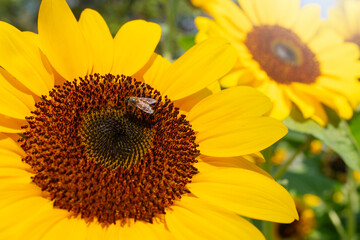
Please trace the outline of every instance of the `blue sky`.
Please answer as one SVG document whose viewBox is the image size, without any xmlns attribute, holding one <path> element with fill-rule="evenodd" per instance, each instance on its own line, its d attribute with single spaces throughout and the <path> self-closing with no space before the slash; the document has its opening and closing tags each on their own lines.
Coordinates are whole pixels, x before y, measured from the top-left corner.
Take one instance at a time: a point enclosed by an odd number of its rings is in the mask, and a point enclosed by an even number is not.
<svg viewBox="0 0 360 240">
<path fill-rule="evenodd" d="M 326 18 L 327 16 L 327 10 L 331 7 L 336 5 L 337 3 L 337 1 L 335 0 L 301 0 L 301 5 L 304 6 L 308 4 L 317 4 L 321 6 L 321 16 L 322 18 Z"/>
</svg>

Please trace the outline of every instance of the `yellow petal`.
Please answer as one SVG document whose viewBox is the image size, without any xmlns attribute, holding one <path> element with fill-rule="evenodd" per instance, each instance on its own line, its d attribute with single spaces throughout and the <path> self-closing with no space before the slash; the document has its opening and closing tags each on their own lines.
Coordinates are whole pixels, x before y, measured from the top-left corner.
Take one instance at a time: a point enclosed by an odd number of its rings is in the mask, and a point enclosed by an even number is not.
<svg viewBox="0 0 360 240">
<path fill-rule="evenodd" d="M 214 82 L 209 86 L 191 95 L 181 99 L 174 101 L 174 105 L 180 109 L 182 111 L 184 111 L 189 112 L 197 103 L 206 98 L 214 94 L 215 93 L 222 91 L 221 90 L 219 82 Z"/>
<path fill-rule="evenodd" d="M 277 9 L 278 1 L 276 0 L 269 1 L 257 0 L 253 0 L 254 7 L 257 13 L 258 19 L 259 19 L 259 23 L 264 24 L 272 25 L 276 24 L 276 20 L 277 14 L 273 14 L 276 12 L 277 13 L 278 12 Z M 278 13 L 281 14 L 281 13 L 282 12 Z"/>
<path fill-rule="evenodd" d="M 328 12 L 328 18 L 327 22 L 331 27 L 332 29 L 336 30 L 337 33 L 341 34 L 342 37 L 346 39 L 347 39 L 352 36 L 353 32 L 351 30 L 350 32 L 349 26 L 344 15 L 345 15 L 343 10 L 339 8 L 331 8 Z"/>
<path fill-rule="evenodd" d="M 202 131 L 197 134 L 196 140 L 199 145 L 199 149 L 202 154 L 211 156 L 222 157 L 229 157 L 249 154 L 260 151 L 273 144 L 287 133 L 287 128 L 280 121 L 267 117 L 250 117 L 252 118 L 236 119 L 234 120 L 230 119 L 220 124 L 209 124 L 202 126 Z"/>
<path fill-rule="evenodd" d="M 290 0 L 292 1 L 286 0 L 279 0 L 278 3 L 277 9 L 278 17 L 277 15 L 279 25 L 288 28 L 292 29 L 291 28 L 296 21 L 300 13 L 299 8 L 300 10 L 300 0 Z"/>
<path fill-rule="evenodd" d="M 18 98 L 27 108 L 31 111 L 35 109 L 35 103 L 33 93 L 26 88 L 21 82 L 16 79 L 8 72 L 4 69 L 0 67 L 0 84 L 2 88 Z M 52 85 L 51 88 L 53 87 Z"/>
<path fill-rule="evenodd" d="M 136 221 L 138 222 L 131 222 L 130 225 L 125 225 L 122 229 L 122 238 L 120 239 L 142 239 L 144 235 L 145 237 L 146 235 L 146 239 L 152 240 L 165 239 L 171 239 L 171 237 L 170 233 L 165 227 L 164 223 L 160 222 L 154 222 L 153 224 L 140 221 Z"/>
<path fill-rule="evenodd" d="M 25 131 L 20 127 L 29 124 L 24 120 L 26 119 L 20 119 L 12 118 L 8 116 L 1 114 L 0 115 L 0 132 L 11 133 L 19 133 Z"/>
<path fill-rule="evenodd" d="M 199 167 L 199 164 L 206 164 L 210 165 L 214 167 L 221 167 L 240 168 L 247 169 L 256 172 L 260 173 L 266 176 L 271 177 L 271 175 L 262 169 L 252 162 L 251 162 L 242 156 L 232 157 L 225 157 L 221 158 L 217 157 L 205 156 L 201 155 L 200 158 L 201 162 L 197 163 L 196 167 L 197 167 L 200 172 L 201 172 L 202 166 Z"/>
<path fill-rule="evenodd" d="M 54 86 L 54 78 L 55 80 L 58 74 L 55 70 L 51 65 L 49 61 L 45 55 L 42 51 L 39 51 L 41 58 L 43 66 L 46 70 L 46 71 L 52 75 L 50 79 L 47 79 L 44 81 L 47 86 L 48 89 L 52 89 Z M 33 32 L 25 31 L 21 33 L 28 36 L 27 37 L 30 39 L 31 39 L 34 44 L 40 49 L 41 46 L 40 41 L 38 34 L 37 34 Z M 18 86 L 20 91 L 21 90 L 25 92 L 21 87 Z"/>
<path fill-rule="evenodd" d="M 221 27 L 224 31 L 241 39 L 244 35 L 243 33 L 249 31 L 252 27 L 251 23 L 249 20 L 234 2 L 229 0 L 205 0 L 207 1 L 201 0 L 192 0 L 192 3 L 196 6 L 201 8 L 215 18 L 215 20 Z"/>
<path fill-rule="evenodd" d="M 154 23 L 147 22 L 143 20 L 135 20 L 126 23 L 121 27 L 115 37 L 114 41 L 115 47 L 113 69 L 112 67 L 111 73 L 115 75 L 119 74 L 119 75 L 123 74 L 129 76 L 133 75 L 143 67 L 147 62 L 153 54 L 156 47 L 160 39 L 161 33 L 161 29 L 159 25 Z"/>
<path fill-rule="evenodd" d="M 112 67 L 114 56 L 114 42 L 112 36 L 108 27 L 106 23 L 102 17 L 99 13 L 93 10 L 89 9 L 85 9 L 81 14 L 79 21 L 80 26 L 83 33 L 89 49 L 93 56 L 93 66 L 92 73 L 108 74 Z"/>
<path fill-rule="evenodd" d="M 315 121 L 320 125 L 323 126 L 327 125 L 328 119 L 327 115 L 323 106 L 319 101 L 315 100 L 313 103 L 313 105 L 315 109 L 314 115 L 310 117 Z"/>
<path fill-rule="evenodd" d="M 0 22 L 0 66 L 21 82 L 24 86 L 37 95 L 47 94 L 50 89 L 45 81 L 53 82 L 53 74 L 47 71 L 43 64 L 41 52 L 38 47 L 33 42 L 31 38 L 26 34 L 22 33 L 14 27 L 4 22 Z"/>
<path fill-rule="evenodd" d="M 256 6 L 254 1 L 242 0 L 238 0 L 238 2 L 240 6 L 243 10 L 244 12 L 248 17 L 253 24 L 254 25 L 259 25 L 261 24 L 260 17 L 257 12 L 257 6 Z"/>
<path fill-rule="evenodd" d="M 317 57 L 321 59 L 322 57 L 323 59 L 322 53 L 326 55 L 328 51 L 333 52 L 334 50 L 332 49 L 336 48 L 344 46 L 343 45 L 343 40 L 340 35 L 336 34 L 335 32 L 330 29 L 321 29 L 313 39 L 308 43 L 307 43 L 310 49 L 315 53 L 317 53 Z"/>
<path fill-rule="evenodd" d="M 318 31 L 320 26 L 320 8 L 319 6 L 314 4 L 315 5 L 308 5 L 304 7 L 300 10 L 300 13 L 298 18 L 296 22 L 292 27 L 293 31 L 298 34 L 298 35 L 305 43 L 312 39 Z"/>
<path fill-rule="evenodd" d="M 317 58 L 322 62 L 322 65 L 328 61 L 334 61 L 341 62 L 342 60 L 349 61 L 354 61 L 354 62 L 359 58 L 359 54 L 358 47 L 356 44 L 347 42 L 348 43 L 338 42 L 332 46 L 331 47 L 326 49 L 326 51 L 321 51 L 321 55 L 319 53 Z M 324 42 L 327 39 L 323 39 Z"/>
<path fill-rule="evenodd" d="M 170 99 L 175 100 L 188 96 L 210 85 L 228 72 L 233 66 L 236 60 L 236 56 L 234 50 L 227 41 L 217 38 L 213 38 L 196 45 L 188 51 L 171 65 L 166 72 L 162 75 L 158 86 L 154 86 L 164 95 L 168 95 Z"/>
<path fill-rule="evenodd" d="M 205 98 L 192 108 L 187 117 L 193 127 L 197 131 L 201 131 L 203 126 L 210 124 L 220 124 L 228 119 L 237 119 L 247 117 L 260 116 L 266 113 L 270 110 L 272 105 L 268 97 L 253 88 L 245 86 L 239 86 L 224 90 Z"/>
<path fill-rule="evenodd" d="M 88 224 L 87 229 L 87 234 L 85 238 L 87 240 L 109 239 L 122 239 L 122 236 L 120 232 L 122 232 L 122 227 L 118 225 L 119 223 L 115 224 L 117 225 L 112 224 L 107 227 L 108 228 L 104 228 L 96 221 L 91 222 L 93 223 Z"/>
<path fill-rule="evenodd" d="M 71 214 L 67 210 L 57 209 L 53 207 L 51 202 L 46 199 L 43 199 L 48 201 L 48 203 L 44 203 L 44 209 L 31 216 L 31 220 L 29 220 L 23 227 L 23 231 L 19 232 L 20 239 L 39 239 L 47 235 L 51 229 L 55 227 L 59 222 L 68 220 Z M 31 205 L 27 206 L 25 205 L 18 210 L 20 210 L 26 207 L 32 207 Z M 67 233 L 63 228 L 64 234 Z M 63 238 L 57 238 L 60 239 L 65 239 Z M 41 198 L 43 197 L 38 197 Z"/>
<path fill-rule="evenodd" d="M 312 86 L 301 84 L 297 84 L 297 88 L 301 89 L 303 92 L 315 98 L 319 101 L 323 103 L 331 108 L 336 111 L 338 115 L 342 118 L 346 119 L 350 119 L 352 117 L 353 111 L 352 107 L 351 106 L 346 98 L 334 92 L 324 88 L 325 87 L 317 86 Z"/>
<path fill-rule="evenodd" d="M 358 106 L 360 98 L 360 85 L 358 81 L 357 80 L 353 81 L 346 81 L 342 79 L 339 80 L 334 78 L 328 77 L 319 77 L 317 81 L 319 85 L 323 86 L 323 87 L 341 95 L 347 98 L 349 102 L 350 102 L 354 109 Z"/>
<path fill-rule="evenodd" d="M 4 169 L 15 168 L 21 169 L 23 170 L 30 169 L 30 167 L 22 161 L 22 157 L 16 153 L 9 150 L 4 149 L 0 149 L 0 154 L 1 158 L 0 163 L 0 168 L 6 168 Z M 0 143 L 1 144 L 4 142 L 2 141 Z"/>
<path fill-rule="evenodd" d="M 215 205 L 215 204 L 241 215 L 252 218 L 276 222 L 289 223 L 298 218 L 294 202 L 290 194 L 280 185 L 272 179 L 262 174 L 239 168 L 218 168 L 218 169 L 197 174 L 193 178 L 189 186 L 190 191 L 202 200 Z"/>
<path fill-rule="evenodd" d="M 171 63 L 165 58 L 155 53 L 154 53 L 150 61 L 151 61 L 151 65 L 148 70 L 144 73 L 144 79 L 145 83 L 150 85 L 151 86 L 156 88 L 158 86 L 162 84 L 159 81 L 161 76 L 171 65 Z"/>
<path fill-rule="evenodd" d="M 269 115 L 277 119 L 282 120 L 289 116 L 291 109 L 292 106 L 290 101 L 287 95 L 285 95 L 283 90 L 281 86 L 273 82 L 269 82 L 264 84 L 258 88 L 257 89 L 264 93 L 264 94 L 270 98 L 273 104 L 273 107 Z"/>
<path fill-rule="evenodd" d="M 207 204 L 199 199 L 183 196 L 176 206 L 171 207 L 173 211 L 169 211 L 165 216 L 167 225 L 175 239 L 244 239 L 264 239 L 264 238 L 260 231 L 246 220 L 230 212 L 224 211 L 218 208 Z"/>
<path fill-rule="evenodd" d="M 11 204 L 4 204 L 4 199 L 0 200 L 1 209 L 0 210 L 0 217 L 1 221 L 0 228 L 0 239 L 25 239 L 20 237 L 22 235 L 27 239 L 34 239 L 29 235 L 25 237 L 26 233 L 24 231 L 27 222 L 31 222 L 36 215 L 44 213 L 44 211 L 49 210 L 49 205 L 44 203 L 40 196 L 25 197 L 24 193 L 10 193 L 14 196 L 17 195 L 23 195 L 23 197 L 17 199 L 12 197 Z M 32 224 L 28 224 L 32 226 Z"/>
<path fill-rule="evenodd" d="M 15 141 L 4 134 L 2 133 L 0 133 L 0 149 L 2 149 L 10 151 L 15 153 L 21 156 L 25 156 L 23 155 L 25 154 L 23 150 L 18 143 L 15 142 Z"/>
<path fill-rule="evenodd" d="M 354 1 L 347 1 L 344 5 L 344 9 L 345 13 L 344 16 L 345 16 L 347 20 L 347 24 L 349 28 L 349 31 L 354 34 L 354 33 L 358 33 L 360 24 L 359 23 L 359 15 L 360 5 L 358 2 Z"/>
<path fill-rule="evenodd" d="M 60 218 L 60 220 L 53 225 L 44 235 L 42 239 L 54 240 L 55 239 L 61 239 L 74 240 L 85 239 L 85 238 L 87 231 L 87 225 L 84 219 L 74 218 Z"/>
<path fill-rule="evenodd" d="M 232 39 L 234 38 L 231 34 L 225 33 L 223 29 L 215 21 L 205 17 L 200 16 L 195 18 L 195 24 L 199 31 L 197 35 L 195 37 L 195 42 L 198 43 L 203 41 L 209 38 L 210 37 L 223 37 L 227 39 Z"/>
<path fill-rule="evenodd" d="M 314 113 L 315 109 L 313 105 L 314 100 L 310 97 L 306 95 L 301 93 L 300 91 L 295 91 L 297 90 L 293 87 L 289 86 L 290 87 L 285 87 L 283 88 L 285 92 L 291 101 L 295 103 L 303 114 L 304 118 L 307 118 L 311 117 Z"/>
<path fill-rule="evenodd" d="M 83 77 L 91 71 L 92 67 L 92 56 L 88 51 L 86 42 L 79 25 L 71 10 L 65 0 L 43 0 L 40 6 L 38 21 L 38 28 L 41 47 L 47 57 L 52 65 L 61 76 L 68 80 L 72 80 L 75 78 Z"/>
<path fill-rule="evenodd" d="M 7 116 L 19 119 L 25 119 L 25 117 L 30 115 L 32 110 L 36 107 L 34 106 L 35 102 L 31 95 L 29 95 L 20 91 L 11 85 L 5 76 L 6 72 L 2 68 L 0 71 L 0 113 Z"/>
<path fill-rule="evenodd" d="M 260 164 L 260 163 L 264 163 L 265 161 L 265 159 L 261 152 L 256 152 L 251 154 L 240 156 L 242 157 L 253 163 Z"/>
</svg>

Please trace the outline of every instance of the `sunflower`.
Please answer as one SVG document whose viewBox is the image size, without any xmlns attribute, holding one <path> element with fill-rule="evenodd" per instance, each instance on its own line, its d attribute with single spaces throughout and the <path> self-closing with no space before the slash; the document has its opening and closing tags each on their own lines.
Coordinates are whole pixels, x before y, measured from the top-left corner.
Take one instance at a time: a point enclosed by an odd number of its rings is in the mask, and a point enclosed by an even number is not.
<svg viewBox="0 0 360 240">
<path fill-rule="evenodd" d="M 113 39 L 101 16 L 96 11 L 85 9 L 77 22 L 65 0 L 43 0 L 39 9 L 38 34 L 21 32 L 7 23 L 0 22 L 0 74 L 2 99 L 0 107 L 1 119 L 0 150 L 2 157 L 0 163 L 0 239 L 200 239 L 264 239 L 259 230 L 241 216 L 271 221 L 289 223 L 298 217 L 293 200 L 287 191 L 255 164 L 263 159 L 259 152 L 286 134 L 287 128 L 277 120 L 262 115 L 270 109 L 271 104 L 267 97 L 251 87 L 238 87 L 223 91 L 216 91 L 216 81 L 228 71 L 237 60 L 230 43 L 221 39 L 212 39 L 196 45 L 173 63 L 153 52 L 160 38 L 160 27 L 156 24 L 138 20 L 125 23 Z"/>
<path fill-rule="evenodd" d="M 205 17 L 199 17 L 194 20 L 199 30 L 195 40 L 199 42 L 211 37 L 220 36 L 228 39 L 237 50 L 238 59 L 237 63 L 230 73 L 221 80 L 222 87 L 226 88 L 238 85 L 251 85 L 267 95 L 272 101 L 274 105 L 269 114 L 281 120 L 290 115 L 293 106 L 297 106 L 305 119 L 311 118 L 321 125 L 325 125 L 328 120 L 323 104 L 336 111 L 341 118 L 348 119 L 352 117 L 353 110 L 359 104 L 360 89 L 357 80 L 360 70 L 359 59 L 359 52 L 354 44 L 344 43 L 342 38 L 334 32 L 320 28 L 319 8 L 315 5 L 309 5 L 300 9 L 300 0 L 280 0 L 268 1 L 256 0 L 252 1 L 238 0 L 240 7 L 230 0 L 192 0 L 193 4 L 205 10 L 213 19 Z"/>
<path fill-rule="evenodd" d="M 360 27 L 358 23 L 360 20 L 359 11 L 360 13 L 360 2 L 355 0 L 349 0 L 343 1 L 340 5 L 329 10 L 329 19 L 325 22 L 331 26 L 338 34 L 342 36 L 345 41 L 355 43 L 360 47 Z"/>
<path fill-rule="evenodd" d="M 279 240 L 298 240 L 307 239 L 307 238 L 315 228 L 316 224 L 315 212 L 310 206 L 306 204 L 304 197 L 303 199 L 297 197 L 295 200 L 297 210 L 299 214 L 299 220 L 293 222 L 288 224 L 274 224 L 274 235 L 275 235 L 274 239 Z M 312 198 L 316 198 L 317 196 L 312 195 Z"/>
</svg>

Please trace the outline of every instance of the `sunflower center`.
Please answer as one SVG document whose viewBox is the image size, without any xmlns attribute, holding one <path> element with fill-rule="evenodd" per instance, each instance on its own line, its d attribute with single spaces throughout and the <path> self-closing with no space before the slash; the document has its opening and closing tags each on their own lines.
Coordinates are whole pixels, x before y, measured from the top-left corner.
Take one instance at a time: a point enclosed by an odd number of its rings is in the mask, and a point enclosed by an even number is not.
<svg viewBox="0 0 360 240">
<path fill-rule="evenodd" d="M 80 128 L 81 135 L 83 143 L 85 146 L 87 157 L 94 159 L 96 163 L 103 165 L 105 167 L 114 168 L 122 167 L 124 168 L 129 167 L 139 162 L 152 146 L 153 136 L 151 125 L 127 113 L 122 109 L 104 109 L 87 113 L 83 117 L 84 121 Z"/>
<path fill-rule="evenodd" d="M 298 82 L 308 84 L 314 83 L 320 74 L 319 64 L 314 53 L 309 48 L 295 33 L 288 29 L 278 26 L 269 26 L 265 25 L 255 27 L 246 37 L 245 44 L 255 60 L 267 74 L 271 78 L 275 81 L 282 84 L 289 84 L 293 82 Z"/>
<path fill-rule="evenodd" d="M 190 182 L 193 175 L 197 173 L 197 169 L 193 166 L 199 153 L 195 139 L 195 134 L 189 123 L 168 98 L 160 95 L 158 91 L 129 77 L 108 75 L 102 76 L 96 74 L 71 82 L 66 82 L 62 87 L 57 86 L 50 92 L 49 97 L 42 96 L 42 101 L 37 103 L 33 115 L 26 118 L 29 124 L 25 129 L 24 138 L 20 140 L 26 156 L 23 160 L 31 166 L 34 172 L 33 181 L 53 201 L 54 207 L 70 211 L 75 216 L 79 216 L 87 221 L 95 220 L 106 225 L 118 222 L 124 224 L 130 219 L 153 222 L 154 218 L 162 218 L 168 208 L 184 194 L 190 192 L 186 186 Z M 141 102 L 152 112 L 147 112 L 139 105 L 126 103 L 130 97 L 135 104 L 142 99 L 153 99 L 152 103 Z"/>
</svg>

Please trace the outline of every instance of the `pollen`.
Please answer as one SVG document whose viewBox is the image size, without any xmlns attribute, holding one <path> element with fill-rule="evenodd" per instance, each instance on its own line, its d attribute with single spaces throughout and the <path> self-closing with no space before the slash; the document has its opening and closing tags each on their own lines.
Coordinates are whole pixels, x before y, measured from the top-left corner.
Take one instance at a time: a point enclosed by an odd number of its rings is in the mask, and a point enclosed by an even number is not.
<svg viewBox="0 0 360 240">
<path fill-rule="evenodd" d="M 22 160 L 30 165 L 34 173 L 32 180 L 53 202 L 54 207 L 69 211 L 75 216 L 79 216 L 89 222 L 96 220 L 105 225 L 113 224 L 119 221 L 124 224 L 130 219 L 152 223 L 156 218 L 161 219 L 169 208 L 183 195 L 190 192 L 187 186 L 193 176 L 199 171 L 193 166 L 199 153 L 195 139 L 195 133 L 186 119 L 166 96 L 162 96 L 157 90 L 148 85 L 126 76 L 100 75 L 95 74 L 57 86 L 46 96 L 42 96 L 42 101 L 36 102 L 36 110 L 27 118 L 28 126 L 24 126 L 24 138 L 19 139 L 26 154 Z M 149 114 L 124 102 L 128 96 L 156 99 L 156 104 L 152 105 L 153 113 Z"/>
</svg>

